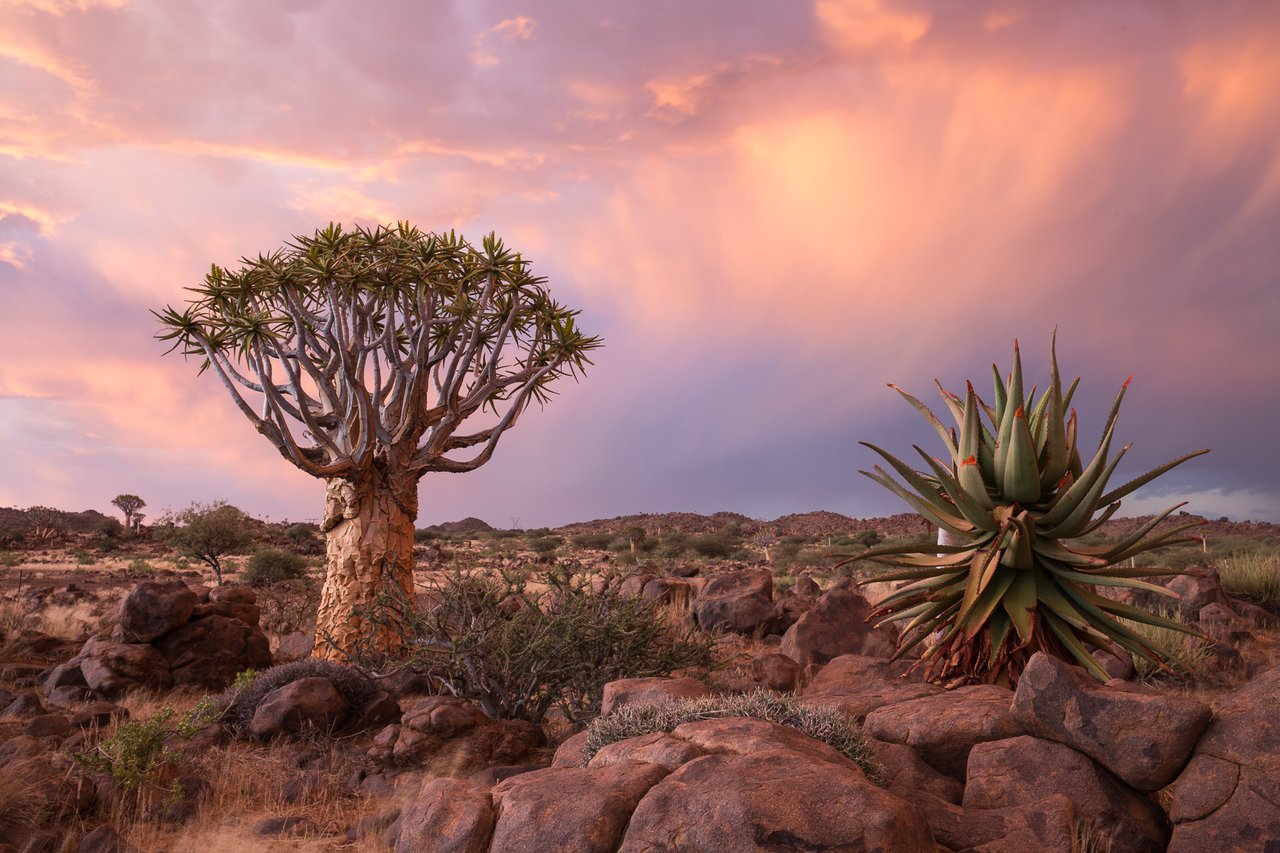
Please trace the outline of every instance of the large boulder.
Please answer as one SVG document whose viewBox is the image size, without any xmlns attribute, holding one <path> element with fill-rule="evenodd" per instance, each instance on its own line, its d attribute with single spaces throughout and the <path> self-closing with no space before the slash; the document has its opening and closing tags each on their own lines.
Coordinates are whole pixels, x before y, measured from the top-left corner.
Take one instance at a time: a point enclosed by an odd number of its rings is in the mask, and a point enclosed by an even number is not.
<svg viewBox="0 0 1280 853">
<path fill-rule="evenodd" d="M 640 801 L 627 827 L 619 853 L 649 853 L 678 850 L 688 853 L 719 853 L 723 851 L 778 851 L 789 850 L 894 851 L 898 853 L 933 853 L 935 845 L 923 817 L 912 805 L 872 784 L 855 768 L 776 748 L 745 754 L 714 754 L 694 759 L 661 781 Z"/>
<path fill-rule="evenodd" d="M 1127 787 L 1089 757 L 1057 742 L 1025 735 L 975 745 L 969 756 L 967 778 L 962 804 L 965 809 L 996 809 L 1030 804 L 1054 794 L 1066 795 L 1075 804 L 1077 815 L 1089 816 L 1096 830 L 1112 841 L 1113 849 L 1141 853 L 1164 851 L 1169 836 L 1168 826 L 1163 813 L 1153 800 Z"/>
<path fill-rule="evenodd" d="M 655 677 L 621 679 L 606 683 L 603 688 L 600 714 L 604 715 L 624 706 L 665 703 L 683 699 L 703 698 L 713 693 L 702 681 L 689 677 L 675 678 Z"/>
<path fill-rule="evenodd" d="M 1013 715 L 1031 734 L 1063 743 L 1091 757 L 1133 788 L 1150 793 L 1170 783 L 1185 766 L 1202 732 L 1211 720 L 1210 707 L 1196 700 L 1176 695 L 1135 692 L 1102 686 L 1084 671 L 1039 652 L 1031 657 L 1019 680 L 1012 708 Z"/>
<path fill-rule="evenodd" d="M 492 792 L 498 815 L 494 829 L 491 849 L 517 851 L 572 851 L 576 853 L 611 853 L 615 850 L 637 804 L 669 771 L 660 765 L 631 761 L 623 761 L 604 766 L 581 768 L 552 768 L 520 774 L 499 784 Z"/>
<path fill-rule="evenodd" d="M 256 603 L 257 594 L 255 590 L 245 586 L 223 585 L 211 589 L 208 594 L 208 601 L 197 605 L 192 614 L 193 619 L 208 615 L 218 615 L 238 620 L 253 628 L 259 627 L 261 612 Z"/>
<path fill-rule="evenodd" d="M 1213 703 L 1213 719 L 1198 743 L 1193 757 L 1174 785 L 1170 816 L 1175 825 L 1169 850 L 1179 853 L 1207 850 L 1261 849 L 1261 841 L 1280 838 L 1280 718 L 1275 709 L 1280 706 L 1280 668 L 1272 668 Z"/>
<path fill-rule="evenodd" d="M 850 654 L 836 658 L 818 671 L 801 695 L 803 704 L 840 710 L 860 721 L 877 708 L 923 697 L 935 696 L 944 692 L 941 687 L 924 682 L 909 671 L 910 664 L 902 661 L 892 662 L 882 659 Z"/>
<path fill-rule="evenodd" d="M 725 573 L 710 580 L 694 599 L 694 612 L 697 625 L 705 630 L 722 630 L 747 635 L 761 636 L 774 632 L 782 621 L 773 600 L 772 574 L 765 568 L 748 568 Z"/>
<path fill-rule="evenodd" d="M 979 850 L 983 853 L 1073 853 L 1081 849 L 1075 843 L 1078 813 L 1073 800 L 1062 794 L 1055 794 L 1028 803 L 988 809 L 966 808 L 926 795 L 913 796 L 910 800 L 920 808 L 937 842 L 950 850 Z"/>
<path fill-rule="evenodd" d="M 609 744 L 603 747 L 592 757 L 586 766 L 603 767 L 625 761 L 640 762 L 659 765 L 671 771 L 706 753 L 702 748 L 665 732 L 654 732 Z"/>
<path fill-rule="evenodd" d="M 876 739 L 909 746 L 934 768 L 956 779 L 963 779 L 970 750 L 978 743 L 1006 739 L 1023 733 L 1023 728 L 1010 713 L 1013 691 L 994 685 L 973 685 L 936 695 L 884 706 L 868 714 L 865 723 L 866 731 Z"/>
<path fill-rule="evenodd" d="M 257 706 L 249 726 L 251 734 L 260 739 L 314 730 L 325 732 L 335 729 L 345 722 L 351 711 L 347 702 L 328 678 L 310 677 L 293 681 L 267 694 Z"/>
<path fill-rule="evenodd" d="M 84 681 L 91 690 L 104 697 L 115 698 L 130 689 L 141 687 L 162 690 L 171 686 L 172 680 L 168 663 L 152 644 L 144 643 L 126 643 L 98 635 L 88 640 L 75 660 Z"/>
<path fill-rule="evenodd" d="M 147 643 L 186 623 L 190 618 L 198 600 L 197 594 L 179 580 L 163 582 L 147 581 L 135 586 L 121 602 L 118 621 L 121 640 L 131 643 Z"/>
<path fill-rule="evenodd" d="M 230 685 L 236 674 L 246 669 L 264 669 L 272 665 L 269 643 L 262 631 L 239 620 L 219 615 L 210 615 L 192 620 L 160 637 L 154 645 L 169 663 L 174 686 L 190 686 L 220 691 Z"/>
<path fill-rule="evenodd" d="M 839 584 L 821 596 L 813 607 L 802 614 L 783 636 L 780 652 L 802 665 L 813 663 L 826 663 L 843 654 L 858 654 L 871 657 L 890 658 L 896 649 L 897 634 L 889 628 L 875 628 L 866 621 L 872 607 L 863 596 L 845 584 Z"/>
<path fill-rule="evenodd" d="M 495 813 L 490 792 L 466 781 L 450 778 L 432 778 L 425 781 L 418 792 L 403 808 L 400 816 L 395 853 L 484 853 L 488 851 L 495 820 Z"/>
</svg>

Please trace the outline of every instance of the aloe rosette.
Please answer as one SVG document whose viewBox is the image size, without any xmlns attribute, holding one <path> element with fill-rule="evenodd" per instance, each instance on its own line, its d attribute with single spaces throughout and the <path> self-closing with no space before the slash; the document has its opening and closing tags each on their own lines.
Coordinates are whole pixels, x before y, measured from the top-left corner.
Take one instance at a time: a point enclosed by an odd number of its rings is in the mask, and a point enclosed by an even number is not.
<svg viewBox="0 0 1280 853">
<path fill-rule="evenodd" d="M 1140 578 L 1171 573 L 1169 569 L 1126 565 L 1134 555 L 1187 539 L 1179 536 L 1194 523 L 1158 530 L 1160 523 L 1186 502 L 1172 506 L 1118 541 L 1096 546 L 1078 542 L 1115 515 L 1124 496 L 1207 449 L 1184 455 L 1112 489 L 1107 484 L 1131 444 L 1111 454 L 1116 419 L 1131 376 L 1117 393 L 1092 460 L 1083 465 L 1077 443 L 1077 416 L 1070 406 L 1079 378 L 1063 391 L 1053 342 L 1049 388 L 1037 398 L 1034 386 L 1024 395 L 1020 353 L 1015 340 L 1013 370 L 1004 379 L 994 364 L 994 406 L 982 402 L 970 382 L 963 398 L 937 386 L 957 426 L 950 430 L 921 400 L 890 384 L 934 426 L 949 454 L 939 459 L 916 447 L 927 468 L 916 470 L 882 448 L 863 442 L 886 461 L 903 483 L 878 465 L 862 473 L 899 496 L 933 524 L 950 533 L 957 545 L 911 544 L 877 548 L 852 557 L 887 563 L 895 568 L 862 582 L 902 582 L 870 615 L 884 623 L 904 623 L 896 655 L 900 657 L 925 643 L 920 659 L 929 678 L 947 683 L 1014 682 L 1030 654 L 1041 651 L 1078 662 L 1100 679 L 1108 677 L 1091 655 L 1091 649 L 1117 646 L 1166 668 L 1173 656 L 1127 626 L 1123 620 L 1188 632 L 1182 624 L 1100 594 L 1097 587 L 1128 587 L 1176 597 L 1175 593 Z"/>
</svg>

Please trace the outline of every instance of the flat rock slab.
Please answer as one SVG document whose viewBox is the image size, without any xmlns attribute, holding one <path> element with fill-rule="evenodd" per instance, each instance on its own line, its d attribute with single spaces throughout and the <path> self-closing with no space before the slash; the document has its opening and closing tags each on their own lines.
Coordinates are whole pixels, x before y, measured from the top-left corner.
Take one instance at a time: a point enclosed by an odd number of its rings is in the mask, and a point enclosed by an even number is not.
<svg viewBox="0 0 1280 853">
<path fill-rule="evenodd" d="M 864 723 L 868 734 L 877 739 L 909 746 L 929 764 L 945 774 L 963 780 L 969 753 L 975 744 L 1009 738 L 1023 733 L 1023 727 L 1010 713 L 1013 691 L 993 685 L 976 685 L 882 707 L 868 714 Z"/>
<path fill-rule="evenodd" d="M 1013 715 L 1030 734 L 1061 742 L 1091 757 L 1133 788 L 1150 793 L 1172 783 L 1187 762 L 1211 716 L 1210 706 L 1190 698 L 1170 695 L 1129 692 L 1103 686 L 1082 670 L 1040 652 L 1031 657 L 1019 680 L 1012 707 Z"/>
<path fill-rule="evenodd" d="M 933 853 L 935 846 L 924 818 L 914 806 L 868 782 L 857 770 L 779 749 L 743 755 L 721 754 L 694 759 L 656 785 L 640 802 L 628 824 L 619 853 L 651 853 L 677 851 L 684 853 L 711 853 L 759 851 L 893 851 L 897 853 Z"/>
</svg>

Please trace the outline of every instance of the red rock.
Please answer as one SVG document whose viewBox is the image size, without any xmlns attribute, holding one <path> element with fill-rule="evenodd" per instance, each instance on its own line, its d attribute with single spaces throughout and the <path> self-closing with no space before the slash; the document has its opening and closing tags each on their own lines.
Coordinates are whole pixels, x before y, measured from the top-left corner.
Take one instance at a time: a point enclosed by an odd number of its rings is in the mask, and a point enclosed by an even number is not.
<svg viewBox="0 0 1280 853">
<path fill-rule="evenodd" d="M 916 676 L 907 674 L 910 664 L 902 661 L 894 662 L 858 655 L 842 655 L 820 669 L 802 693 L 802 703 L 809 705 L 839 709 L 860 721 L 875 709 L 892 704 L 942 693 L 942 688 L 922 681 Z"/>
<path fill-rule="evenodd" d="M 865 725 L 867 732 L 876 739 L 908 745 L 927 763 L 953 778 L 964 779 L 969 752 L 975 744 L 1009 738 L 1023 733 L 1023 728 L 1010 713 L 1013 691 L 994 685 L 973 685 L 931 696 L 883 706 L 867 715 Z"/>
<path fill-rule="evenodd" d="M 1022 672 L 1013 703 L 1013 715 L 1029 733 L 1063 743 L 1093 758 L 1133 788 L 1150 793 L 1171 783 L 1185 765 L 1210 719 L 1210 708 L 1194 699 L 1168 694 L 1151 694 L 1118 690 L 1100 685 L 1085 672 L 1044 653 L 1033 655 Z"/>
<path fill-rule="evenodd" d="M 948 850 L 979 850 L 985 853 L 1073 853 L 1077 850 L 1074 839 L 1078 813 L 1070 798 L 1062 794 L 1054 794 L 1048 797 L 1024 804 L 991 809 L 965 808 L 924 795 L 911 800 L 921 809 L 936 840 Z"/>
<path fill-rule="evenodd" d="M 696 745 L 677 738 L 665 732 L 655 732 L 606 745 L 600 749 L 586 766 L 593 767 L 605 767 L 625 761 L 655 764 L 672 771 L 696 757 L 703 755 L 705 751 Z"/>
<path fill-rule="evenodd" d="M 934 853 L 935 846 L 922 815 L 911 805 L 870 783 L 856 769 L 781 749 L 771 749 L 751 754 L 708 755 L 689 762 L 652 788 L 632 813 L 619 853 L 649 853 L 678 850 L 682 853 L 711 853 L 759 851 L 826 850 L 854 853 L 861 851 L 893 851 L 897 853 Z"/>
<path fill-rule="evenodd" d="M 965 809 L 993 809 L 1025 805 L 1055 794 L 1064 794 L 1075 804 L 1077 814 L 1089 817 L 1098 831 L 1111 839 L 1114 849 L 1135 853 L 1156 853 L 1164 850 L 1169 838 L 1168 824 L 1162 811 L 1150 798 L 1130 789 L 1085 755 L 1057 742 L 1026 735 L 974 745 L 969 757 L 967 779 L 962 804 Z"/>
<path fill-rule="evenodd" d="M 871 657 L 890 658 L 896 649 L 897 634 L 890 628 L 875 628 L 865 620 L 872 607 L 861 594 L 843 585 L 838 585 L 821 596 L 813 607 L 801 616 L 784 634 L 780 651 L 802 665 L 813 663 L 826 663 L 843 654 L 858 654 Z"/>
<path fill-rule="evenodd" d="M 197 595 L 180 580 L 163 582 L 148 581 L 139 584 L 122 600 L 119 613 L 119 627 L 126 642 L 137 643 L 149 642 L 182 625 L 188 621 L 197 602 Z"/>
<path fill-rule="evenodd" d="M 436 778 L 425 781 L 419 791 L 403 808 L 399 820 L 399 833 L 395 848 L 396 853 L 487 853 L 496 815 L 490 794 L 476 785 L 453 778 Z"/>
<path fill-rule="evenodd" d="M 654 764 L 626 761 L 604 767 L 572 768 L 553 768 L 521 774 L 498 785 L 493 791 L 498 816 L 494 830 L 491 849 L 553 853 L 611 853 L 616 849 L 636 805 L 669 771 Z"/>
<path fill-rule="evenodd" d="M 265 669 L 273 664 L 268 641 L 262 631 L 237 620 L 215 614 L 191 621 L 159 638 L 154 645 L 169 663 L 175 687 L 188 685 L 213 690 L 223 689 L 231 684 L 236 674 L 246 669 Z"/>
<path fill-rule="evenodd" d="M 762 636 L 776 630 L 780 621 L 779 613 L 773 602 L 773 586 L 771 572 L 765 567 L 732 571 L 712 578 L 703 588 L 694 600 L 694 611 L 697 624 L 706 631 L 723 630 L 746 635 Z"/>
<path fill-rule="evenodd" d="M 798 686 L 801 674 L 801 667 L 791 658 L 783 654 L 774 652 L 756 655 L 751 662 L 751 674 L 753 682 L 765 688 L 782 693 L 793 693 Z"/>
<path fill-rule="evenodd" d="M 589 733 L 585 730 L 572 735 L 558 746 L 553 756 L 551 767 L 583 767 L 586 763 L 583 757 L 584 750 Z"/>
<path fill-rule="evenodd" d="M 293 681 L 267 694 L 258 705 L 249 726 L 250 733 L 261 740 L 283 734 L 294 734 L 305 730 L 331 731 L 345 722 L 350 712 L 348 704 L 328 678 L 310 677 Z"/>
<path fill-rule="evenodd" d="M 650 677 L 642 678 L 621 679 L 604 684 L 601 711 L 602 716 L 624 706 L 652 704 L 681 699 L 700 698 L 711 695 L 711 690 L 704 684 L 696 679 L 687 677 L 679 678 Z"/>
<path fill-rule="evenodd" d="M 100 696 L 114 698 L 128 690 L 140 687 L 162 690 L 171 686 L 172 680 L 168 663 L 155 647 L 146 643 L 126 643 L 100 636 L 87 641 L 76 659 L 84 679 L 90 689 Z"/>
</svg>

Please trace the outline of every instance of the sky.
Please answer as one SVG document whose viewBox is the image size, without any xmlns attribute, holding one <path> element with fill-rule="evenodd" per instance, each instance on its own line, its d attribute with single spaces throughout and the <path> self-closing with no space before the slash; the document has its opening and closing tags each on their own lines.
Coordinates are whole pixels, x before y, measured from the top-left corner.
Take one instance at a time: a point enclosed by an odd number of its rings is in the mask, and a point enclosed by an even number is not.
<svg viewBox="0 0 1280 853">
<path fill-rule="evenodd" d="M 1083 377 L 1077 401 L 1086 449 L 1092 448 L 1114 391 L 1134 373 L 1116 437 L 1135 445 L 1116 476 L 1133 475 L 1188 451 L 1213 448 L 1125 501 L 1125 514 L 1147 513 L 1186 499 L 1199 515 L 1280 522 L 1280 333 L 1280 5 L 1267 2 L 930 2 L 914 0 L 383 1 L 0 0 L 0 505 L 106 510 L 121 491 L 142 495 L 153 515 L 197 501 L 227 500 L 271 521 L 320 517 L 324 484 L 290 467 L 244 420 L 214 378 L 158 343 L 152 309 L 181 302 L 214 262 L 228 267 L 325 225 L 410 221 L 427 230 L 456 229 L 476 242 L 492 230 L 528 258 L 559 301 L 581 309 L 581 325 L 606 340 L 586 376 L 504 436 L 492 461 L 472 474 L 430 474 L 421 482 L 420 525 L 477 515 L 495 525 L 532 527 L 643 512 L 728 510 L 763 519 L 821 508 L 863 518 L 906 510 L 897 499 L 857 473 L 876 461 L 860 439 L 909 455 L 912 442 L 940 453 L 931 429 L 885 383 L 937 400 L 933 385 L 988 387 L 992 362 L 1007 370 L 1018 337 L 1030 380 L 1044 384 L 1052 328 L 1064 374 Z"/>
</svg>

